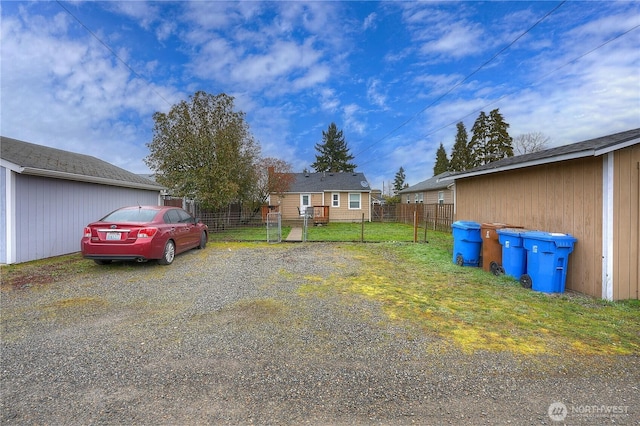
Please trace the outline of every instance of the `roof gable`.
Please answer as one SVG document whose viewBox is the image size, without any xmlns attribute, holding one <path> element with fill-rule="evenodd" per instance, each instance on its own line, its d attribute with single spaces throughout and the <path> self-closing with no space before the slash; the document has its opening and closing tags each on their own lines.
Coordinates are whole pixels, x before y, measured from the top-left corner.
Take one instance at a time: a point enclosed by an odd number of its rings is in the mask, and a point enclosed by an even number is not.
<svg viewBox="0 0 640 426">
<path fill-rule="evenodd" d="M 368 192 L 372 189 L 363 173 L 337 172 L 319 172 L 317 173 L 291 173 L 294 177 L 290 189 L 286 192 L 295 193 L 313 193 L 335 191 Z"/>
<path fill-rule="evenodd" d="M 157 190 L 163 189 L 163 187 L 143 177 L 127 171 L 97 158 L 90 156 L 39 145 L 5 137 L 0 137 L 0 158 L 18 167 L 15 171 L 22 174 L 44 176 L 55 178 L 104 184 L 108 185 Z"/>
</svg>

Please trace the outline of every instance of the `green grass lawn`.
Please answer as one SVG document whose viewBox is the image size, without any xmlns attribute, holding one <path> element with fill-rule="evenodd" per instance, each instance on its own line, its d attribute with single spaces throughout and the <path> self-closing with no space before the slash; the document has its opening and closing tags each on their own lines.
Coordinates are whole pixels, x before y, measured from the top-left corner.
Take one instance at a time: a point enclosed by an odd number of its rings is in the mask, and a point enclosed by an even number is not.
<svg viewBox="0 0 640 426">
<path fill-rule="evenodd" d="M 361 242 L 364 235 L 364 242 L 391 242 L 395 241 L 412 242 L 414 238 L 414 226 L 398 223 L 364 222 L 364 226 L 360 223 L 332 223 L 321 226 L 308 226 L 307 241 L 334 242 Z M 211 232 L 209 237 L 210 241 L 266 241 L 267 235 L 266 226 L 260 227 L 249 227 L 226 230 L 221 232 Z M 424 228 L 419 228 L 417 234 L 417 241 L 424 241 L 425 233 Z M 291 229 L 291 226 L 282 226 L 282 239 L 286 238 Z M 427 231 L 427 241 L 430 235 L 432 231 Z"/>
</svg>

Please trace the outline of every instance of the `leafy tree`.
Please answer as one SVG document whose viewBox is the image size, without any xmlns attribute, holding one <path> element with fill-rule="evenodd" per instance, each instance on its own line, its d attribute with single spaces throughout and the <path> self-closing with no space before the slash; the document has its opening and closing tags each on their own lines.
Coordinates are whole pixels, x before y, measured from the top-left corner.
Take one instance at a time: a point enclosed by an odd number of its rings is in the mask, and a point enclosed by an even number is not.
<svg viewBox="0 0 640 426">
<path fill-rule="evenodd" d="M 457 125 L 457 132 L 454 145 L 452 149 L 451 158 L 449 162 L 449 171 L 458 172 L 466 170 L 469 168 L 473 167 L 473 163 L 469 147 L 468 136 L 464 123 L 460 122 Z"/>
<path fill-rule="evenodd" d="M 513 145 L 515 154 L 520 155 L 535 152 L 541 151 L 547 149 L 550 138 L 542 133 L 540 132 L 533 132 L 516 136 L 513 141 Z"/>
<path fill-rule="evenodd" d="M 200 203 L 203 208 L 217 209 L 235 201 L 241 202 L 252 198 L 255 193 L 256 171 L 254 166 L 260 150 L 249 131 L 245 118 L 244 113 L 234 110 L 233 98 L 225 94 L 213 95 L 199 90 L 186 101 L 173 105 L 168 113 L 155 112 L 153 116 L 154 124 L 152 142 L 146 144 L 151 152 L 145 159 L 146 164 L 155 172 L 157 181 L 172 190 L 176 195 L 190 197 Z"/>
<path fill-rule="evenodd" d="M 254 197 L 258 204 L 263 204 L 272 192 L 281 195 L 288 191 L 294 179 L 292 172 L 292 166 L 286 161 L 271 157 L 261 158 L 257 163 L 256 168 L 257 181 L 255 188 L 256 192 Z"/>
<path fill-rule="evenodd" d="M 404 171 L 403 167 L 400 167 L 397 173 L 396 173 L 393 185 L 394 192 L 397 194 L 398 192 L 408 186 L 405 182 L 406 177 Z"/>
<path fill-rule="evenodd" d="M 335 123 L 331 123 L 326 132 L 323 130 L 323 143 L 314 145 L 320 155 L 316 155 L 316 160 L 311 166 L 317 172 L 354 172 L 356 165 L 349 162 L 355 158 L 350 154 L 342 131 L 338 131 Z"/>
<path fill-rule="evenodd" d="M 445 148 L 441 142 L 436 154 L 436 161 L 433 170 L 434 177 L 435 176 L 445 172 L 449 169 L 449 160 Z"/>
<path fill-rule="evenodd" d="M 506 157 L 513 156 L 512 139 L 509 135 L 507 130 L 509 126 L 504 120 L 498 109 L 493 109 L 488 116 L 483 112 L 480 113 L 473 126 L 472 130 L 473 134 L 469 145 L 472 156 L 472 166 L 474 167 L 490 163 Z"/>
</svg>

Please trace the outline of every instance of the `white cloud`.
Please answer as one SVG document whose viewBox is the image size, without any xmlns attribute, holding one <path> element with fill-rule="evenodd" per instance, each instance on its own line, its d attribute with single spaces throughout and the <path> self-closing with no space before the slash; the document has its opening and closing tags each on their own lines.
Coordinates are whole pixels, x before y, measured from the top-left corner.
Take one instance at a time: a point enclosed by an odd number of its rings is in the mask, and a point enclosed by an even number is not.
<svg viewBox="0 0 640 426">
<path fill-rule="evenodd" d="M 380 88 L 381 82 L 379 79 L 370 79 L 367 86 L 367 97 L 370 102 L 375 105 L 383 109 L 387 109 L 386 103 L 387 95 L 380 92 Z"/>
<path fill-rule="evenodd" d="M 363 23 L 363 29 L 366 30 L 370 29 L 374 29 L 376 28 L 376 24 L 377 14 L 374 12 L 368 15 L 365 19 Z"/>
</svg>

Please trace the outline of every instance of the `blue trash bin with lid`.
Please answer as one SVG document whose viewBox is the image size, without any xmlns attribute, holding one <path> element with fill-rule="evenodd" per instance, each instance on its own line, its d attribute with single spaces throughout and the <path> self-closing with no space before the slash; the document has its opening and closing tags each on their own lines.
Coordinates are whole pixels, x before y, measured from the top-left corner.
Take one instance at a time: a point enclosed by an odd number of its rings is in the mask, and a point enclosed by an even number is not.
<svg viewBox="0 0 640 426">
<path fill-rule="evenodd" d="M 577 239 L 569 234 L 559 233 L 551 233 L 539 231 L 530 231 L 522 234 L 523 245 L 527 253 L 527 272 L 520 279 L 523 286 L 537 291 L 551 293 L 564 293 L 565 287 L 569 254 L 573 251 L 574 245 Z"/>
<path fill-rule="evenodd" d="M 503 228 L 497 230 L 498 240 L 502 247 L 502 269 L 505 274 L 510 276 L 519 280 L 521 276 L 526 273 L 526 264 L 527 254 L 523 244 L 522 234 L 531 231 L 520 228 Z"/>
<path fill-rule="evenodd" d="M 452 224 L 453 242 L 453 263 L 463 266 L 479 266 L 482 241 L 481 234 L 481 227 L 479 223 L 471 221 L 457 221 Z"/>
</svg>

